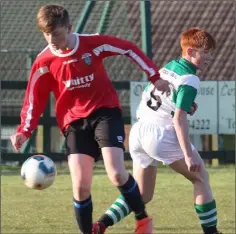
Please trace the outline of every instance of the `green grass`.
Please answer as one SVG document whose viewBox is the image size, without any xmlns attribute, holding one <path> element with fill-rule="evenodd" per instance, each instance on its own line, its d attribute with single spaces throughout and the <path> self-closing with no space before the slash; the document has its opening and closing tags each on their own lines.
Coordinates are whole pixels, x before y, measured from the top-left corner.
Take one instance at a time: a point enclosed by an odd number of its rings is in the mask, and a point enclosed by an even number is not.
<svg viewBox="0 0 236 234">
<path fill-rule="evenodd" d="M 1 213 L 2 233 L 79 233 L 74 217 L 73 211 L 71 189 L 71 184 L 69 175 L 64 172 L 58 175 L 53 186 L 43 191 L 37 191 L 29 189 L 24 185 L 19 175 L 3 175 L 1 178 L 2 187 L 1 188 L 2 202 Z M 192 192 L 192 187 L 190 183 L 181 176 L 176 174 L 167 168 L 159 168 L 154 199 L 147 207 L 148 212 L 152 217 L 154 221 L 155 233 L 164 234 L 177 233 L 184 234 L 201 233 L 198 219 L 193 209 Z M 235 183 L 234 168 L 230 167 L 224 168 L 209 168 L 212 186 L 217 203 L 219 224 L 219 228 L 224 234 L 229 233 L 235 233 Z M 118 195 L 117 189 L 112 186 L 108 180 L 103 168 L 100 167 L 95 170 L 95 175 L 93 181 L 93 189 L 92 193 L 94 204 L 94 221 L 100 216 Z M 109 229 L 106 233 L 134 233 L 134 218 L 131 214 L 129 217 Z"/>
</svg>

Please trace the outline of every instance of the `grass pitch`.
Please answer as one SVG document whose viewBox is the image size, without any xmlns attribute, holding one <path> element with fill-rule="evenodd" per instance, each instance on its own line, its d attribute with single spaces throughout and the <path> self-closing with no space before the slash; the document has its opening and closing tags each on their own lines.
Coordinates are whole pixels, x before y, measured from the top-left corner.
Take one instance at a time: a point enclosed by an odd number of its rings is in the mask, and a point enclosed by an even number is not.
<svg viewBox="0 0 236 234">
<path fill-rule="evenodd" d="M 79 233 L 74 217 L 72 202 L 71 183 L 68 173 L 59 173 L 54 184 L 49 188 L 43 191 L 37 191 L 29 189 L 24 185 L 19 175 L 19 171 L 15 171 L 15 175 L 2 175 L 1 180 L 2 185 L 1 188 L 1 217 L 2 233 L 75 233 Z M 155 233 L 163 234 L 202 233 L 200 228 L 199 221 L 194 211 L 192 197 L 192 185 L 185 179 L 168 168 L 160 168 L 158 172 L 154 199 L 147 207 L 148 212 L 152 217 L 154 221 Z M 217 203 L 219 228 L 224 234 L 235 233 L 235 172 L 233 167 L 221 167 L 217 168 L 210 168 L 208 169 L 215 198 Z M 119 194 L 116 188 L 111 185 L 105 173 L 103 168 L 97 168 L 94 173 L 92 197 L 94 204 L 94 220 L 96 220 L 116 198 Z M 134 233 L 134 218 L 132 214 L 128 217 L 119 223 L 108 229 L 107 234 L 112 233 Z"/>
</svg>

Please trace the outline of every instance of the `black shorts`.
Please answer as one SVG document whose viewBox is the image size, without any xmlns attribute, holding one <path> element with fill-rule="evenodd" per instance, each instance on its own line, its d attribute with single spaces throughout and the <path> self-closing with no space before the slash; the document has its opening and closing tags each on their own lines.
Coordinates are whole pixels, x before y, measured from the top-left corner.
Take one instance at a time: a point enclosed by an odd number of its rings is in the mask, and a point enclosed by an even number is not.
<svg viewBox="0 0 236 234">
<path fill-rule="evenodd" d="M 86 118 L 82 118 L 72 122 L 66 130 L 64 134 L 66 139 L 66 148 L 68 154 L 73 154 L 77 153 L 86 154 L 92 157 L 97 161 L 101 154 L 101 148 L 106 147 L 116 147 L 124 149 L 124 141 L 125 137 L 124 124 L 120 108 L 100 108 L 94 112 Z"/>
</svg>

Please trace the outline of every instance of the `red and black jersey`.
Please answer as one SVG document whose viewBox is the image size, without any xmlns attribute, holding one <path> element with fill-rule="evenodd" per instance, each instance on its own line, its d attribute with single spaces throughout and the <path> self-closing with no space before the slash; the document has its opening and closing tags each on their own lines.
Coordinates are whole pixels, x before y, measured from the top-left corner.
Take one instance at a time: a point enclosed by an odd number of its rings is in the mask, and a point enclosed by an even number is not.
<svg viewBox="0 0 236 234">
<path fill-rule="evenodd" d="M 32 67 L 21 113 L 21 124 L 16 131 L 21 132 L 26 136 L 29 137 L 32 131 L 37 127 L 38 121 L 43 112 L 48 100 L 49 93 L 53 92 L 56 99 L 56 107 L 55 107 L 57 122 L 62 131 L 73 121 L 80 118 L 85 118 L 95 110 L 102 107 L 120 107 L 119 98 L 104 68 L 103 59 L 110 56 L 121 55 L 129 56 L 148 76 L 150 81 L 154 83 L 159 77 L 158 69 L 144 53 L 131 42 L 111 36 L 94 34 L 94 35 L 75 34 L 76 38 L 76 44 L 73 50 L 67 51 L 64 53 L 58 53 L 48 45 L 37 57 Z"/>
</svg>

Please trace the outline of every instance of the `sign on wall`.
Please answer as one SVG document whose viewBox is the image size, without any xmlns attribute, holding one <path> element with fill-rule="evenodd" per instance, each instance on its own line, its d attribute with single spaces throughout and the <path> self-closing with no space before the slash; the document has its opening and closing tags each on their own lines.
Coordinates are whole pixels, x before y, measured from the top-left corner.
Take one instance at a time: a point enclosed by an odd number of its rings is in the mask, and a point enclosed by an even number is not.
<svg viewBox="0 0 236 234">
<path fill-rule="evenodd" d="M 197 95 L 196 102 L 198 105 L 198 109 L 196 113 L 192 116 L 188 116 L 189 124 L 189 128 L 190 134 L 217 134 L 218 132 L 224 134 L 235 134 L 235 81 L 220 82 L 214 81 L 204 81 L 200 83 L 200 88 Z M 130 82 L 130 96 L 131 118 L 131 125 L 136 121 L 136 111 L 140 102 L 142 94 L 147 82 Z"/>
<path fill-rule="evenodd" d="M 196 113 L 192 116 L 188 116 L 189 124 L 189 130 L 190 134 L 217 134 L 217 121 L 218 123 L 217 116 L 217 81 L 205 81 L 200 83 L 200 87 L 198 91 L 198 94 L 195 101 L 198 105 L 198 108 Z"/>
<path fill-rule="evenodd" d="M 144 89 L 148 82 L 139 82 L 131 81 L 130 84 L 130 99 L 131 117 L 131 124 L 133 125 L 136 121 L 136 111 L 141 100 L 142 93 Z"/>
<path fill-rule="evenodd" d="M 219 82 L 219 90 L 218 94 L 219 100 L 219 133 L 222 134 L 235 134 L 235 82 L 233 81 L 223 81 Z"/>
</svg>

